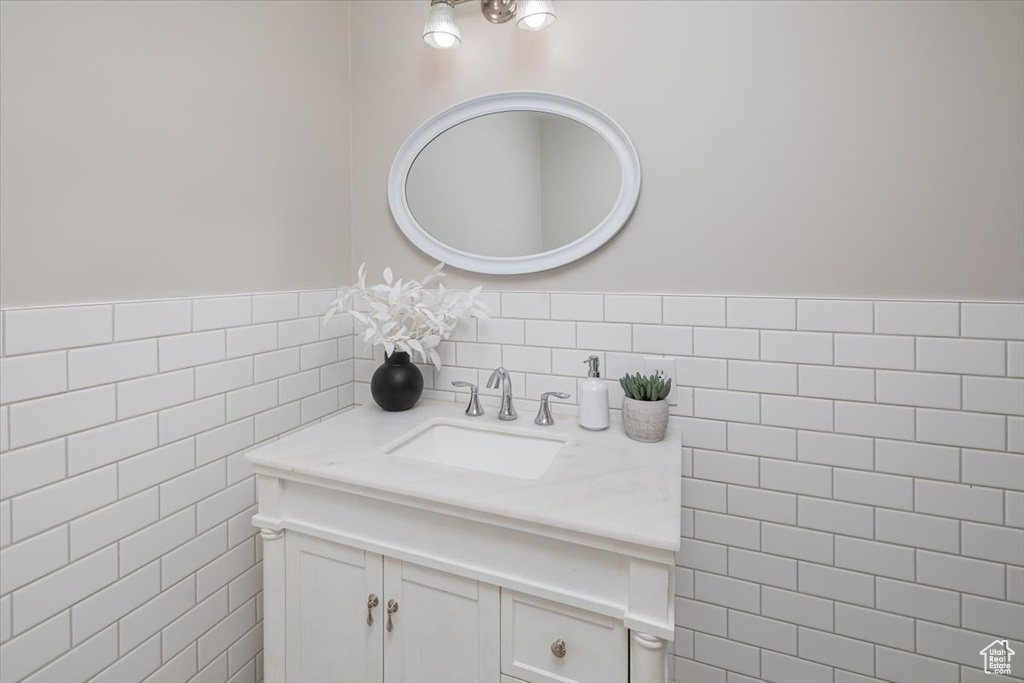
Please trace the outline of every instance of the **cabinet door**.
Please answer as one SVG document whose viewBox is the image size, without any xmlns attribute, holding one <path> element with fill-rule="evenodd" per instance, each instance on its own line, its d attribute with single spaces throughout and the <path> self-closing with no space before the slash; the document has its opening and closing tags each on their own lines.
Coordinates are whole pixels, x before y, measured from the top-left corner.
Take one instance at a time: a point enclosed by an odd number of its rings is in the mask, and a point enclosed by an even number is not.
<svg viewBox="0 0 1024 683">
<path fill-rule="evenodd" d="M 294 683 L 363 683 L 383 680 L 383 561 L 380 555 L 327 542 L 299 534 L 289 533 L 286 538 L 286 679 Z M 377 595 L 379 603 L 372 611 L 373 623 L 368 623 L 368 597 Z"/>
<path fill-rule="evenodd" d="M 497 682 L 500 675 L 500 593 L 497 587 L 385 557 L 384 564 L 385 589 L 382 603 L 386 608 L 382 618 L 387 621 L 386 606 L 393 599 L 398 609 L 391 615 L 392 629 L 384 634 L 384 678 L 387 683 L 458 683 Z"/>
</svg>

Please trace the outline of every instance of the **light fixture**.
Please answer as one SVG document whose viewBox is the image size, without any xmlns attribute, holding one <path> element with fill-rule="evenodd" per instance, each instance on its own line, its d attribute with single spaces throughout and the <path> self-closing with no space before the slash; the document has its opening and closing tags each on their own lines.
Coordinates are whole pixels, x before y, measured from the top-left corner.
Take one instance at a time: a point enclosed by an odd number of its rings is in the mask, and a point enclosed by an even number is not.
<svg viewBox="0 0 1024 683">
<path fill-rule="evenodd" d="M 554 0 L 480 0 L 481 12 L 490 23 L 504 23 L 515 17 L 519 28 L 532 31 L 542 30 L 555 22 Z M 461 42 L 461 38 L 454 14 L 454 7 L 472 0 L 431 0 L 429 12 L 423 33 L 423 39 L 430 46 L 439 49 L 448 49 L 458 46 Z"/>
<path fill-rule="evenodd" d="M 439 49 L 448 49 L 459 45 L 461 41 L 460 33 L 454 17 L 454 8 L 451 0 L 432 0 L 429 13 L 424 27 L 423 36 L 424 41 L 432 47 Z"/>
<path fill-rule="evenodd" d="M 541 30 L 551 25 L 556 19 L 553 0 L 518 0 L 518 6 L 516 11 L 517 19 L 517 26 L 521 29 L 533 31 Z"/>
</svg>

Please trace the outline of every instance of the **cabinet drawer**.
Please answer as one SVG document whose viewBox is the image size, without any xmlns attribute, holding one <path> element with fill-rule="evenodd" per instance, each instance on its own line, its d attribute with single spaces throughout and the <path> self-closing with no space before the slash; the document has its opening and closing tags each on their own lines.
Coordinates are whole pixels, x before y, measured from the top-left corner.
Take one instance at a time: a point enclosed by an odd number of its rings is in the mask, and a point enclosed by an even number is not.
<svg viewBox="0 0 1024 683">
<path fill-rule="evenodd" d="M 502 673 L 533 683 L 576 681 L 626 682 L 628 676 L 628 631 L 619 620 L 508 591 L 503 590 L 501 609 Z M 556 655 L 558 640 L 564 644 L 564 656 Z"/>
</svg>

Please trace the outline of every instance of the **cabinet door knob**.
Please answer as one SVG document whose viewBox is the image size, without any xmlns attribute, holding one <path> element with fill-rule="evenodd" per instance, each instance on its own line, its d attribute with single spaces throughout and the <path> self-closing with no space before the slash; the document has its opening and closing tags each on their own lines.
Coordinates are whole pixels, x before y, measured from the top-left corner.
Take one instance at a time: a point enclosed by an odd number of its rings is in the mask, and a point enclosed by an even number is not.
<svg viewBox="0 0 1024 683">
<path fill-rule="evenodd" d="M 554 656 L 558 658 L 564 658 L 566 654 L 566 644 L 562 639 L 558 639 L 552 643 L 551 647 L 551 651 Z"/>
<path fill-rule="evenodd" d="M 367 626 L 372 626 L 374 622 L 372 610 L 379 605 L 379 600 L 376 595 L 371 593 L 368 597 L 367 604 Z"/>
<path fill-rule="evenodd" d="M 398 603 L 394 599 L 390 599 L 387 604 L 387 617 L 386 630 L 390 633 L 393 629 L 392 614 L 398 611 L 399 607 Z"/>
</svg>

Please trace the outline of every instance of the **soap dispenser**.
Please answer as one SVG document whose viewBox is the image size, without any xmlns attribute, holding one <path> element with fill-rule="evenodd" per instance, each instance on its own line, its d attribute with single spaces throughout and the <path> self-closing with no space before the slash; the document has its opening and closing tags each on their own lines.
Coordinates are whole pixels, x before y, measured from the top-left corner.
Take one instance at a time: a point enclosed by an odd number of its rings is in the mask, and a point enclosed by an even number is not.
<svg viewBox="0 0 1024 683">
<path fill-rule="evenodd" d="M 585 362 L 588 366 L 588 378 L 580 384 L 578 422 L 584 428 L 590 430 L 603 430 L 608 428 L 610 423 L 609 402 L 609 394 L 607 385 L 600 379 L 599 362 L 599 356 L 591 355 Z"/>
</svg>

